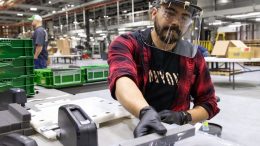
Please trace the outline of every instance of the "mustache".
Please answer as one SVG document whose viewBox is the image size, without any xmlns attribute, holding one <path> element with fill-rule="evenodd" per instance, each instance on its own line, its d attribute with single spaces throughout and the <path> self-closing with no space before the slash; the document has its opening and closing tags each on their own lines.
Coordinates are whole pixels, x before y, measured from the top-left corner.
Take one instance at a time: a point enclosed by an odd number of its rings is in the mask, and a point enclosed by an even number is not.
<svg viewBox="0 0 260 146">
<path fill-rule="evenodd" d="M 167 33 L 167 31 L 171 32 L 175 32 L 179 35 L 181 35 L 181 31 L 179 27 L 175 25 L 171 25 L 173 26 L 167 26 L 162 28 L 162 31 L 166 31 Z"/>
</svg>

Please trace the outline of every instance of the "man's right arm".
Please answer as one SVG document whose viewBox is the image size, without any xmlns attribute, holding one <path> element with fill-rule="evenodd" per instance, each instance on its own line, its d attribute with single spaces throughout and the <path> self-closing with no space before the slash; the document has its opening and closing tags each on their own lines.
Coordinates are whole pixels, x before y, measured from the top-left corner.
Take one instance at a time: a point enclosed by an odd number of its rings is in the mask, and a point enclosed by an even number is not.
<svg viewBox="0 0 260 146">
<path fill-rule="evenodd" d="M 134 136 L 139 137 L 150 133 L 155 132 L 159 134 L 165 134 L 167 130 L 161 123 L 160 117 L 156 111 L 151 107 L 147 103 L 138 87 L 139 82 L 138 79 L 138 74 L 136 64 L 132 55 L 134 50 L 137 45 L 137 43 L 134 38 L 128 35 L 124 35 L 119 37 L 113 41 L 109 48 L 108 56 L 109 72 L 109 76 L 108 80 L 111 93 L 112 97 L 116 99 L 131 113 L 135 116 L 141 120 L 136 127 L 134 131 Z"/>
<path fill-rule="evenodd" d="M 136 85 L 134 81 L 127 77 L 122 77 L 116 80 L 116 87 L 115 94 L 117 98 L 117 99 L 128 111 L 134 115 L 134 116 L 139 117 L 139 111 L 145 107 L 149 106 L 138 87 Z"/>
</svg>

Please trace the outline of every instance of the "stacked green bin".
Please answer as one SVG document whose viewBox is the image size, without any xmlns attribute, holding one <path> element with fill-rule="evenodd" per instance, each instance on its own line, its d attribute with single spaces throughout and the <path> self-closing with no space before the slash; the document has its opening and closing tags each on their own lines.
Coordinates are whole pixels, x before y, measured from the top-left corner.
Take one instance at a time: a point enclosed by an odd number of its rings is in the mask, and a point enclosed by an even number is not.
<svg viewBox="0 0 260 146">
<path fill-rule="evenodd" d="M 33 58 L 26 58 L 22 59 L 18 58 L 20 59 L 0 59 L 0 77 L 3 78 L 9 78 L 18 77 L 24 75 L 33 75 L 34 71 L 33 73 L 34 68 L 33 63 Z M 22 64 L 25 63 L 24 65 Z M 18 65 L 19 64 L 21 65 Z M 29 65 L 26 65 L 27 64 Z"/>
<path fill-rule="evenodd" d="M 34 93 L 34 78 L 33 76 L 29 76 L 25 75 L 23 76 L 12 78 L 0 79 L 0 83 L 5 84 L 5 86 L 9 86 L 10 89 L 11 87 L 24 89 L 26 91 L 26 95 L 29 96 L 30 96 L 34 95 L 35 91 Z"/>
<path fill-rule="evenodd" d="M 95 65 L 91 66 L 84 66 L 80 68 L 84 71 L 81 72 L 84 72 L 85 78 L 84 78 L 86 83 L 96 82 L 99 81 L 103 81 L 107 80 L 109 70 L 109 66 L 107 65 Z"/>
<path fill-rule="evenodd" d="M 37 69 L 34 71 L 35 75 L 35 80 L 36 84 L 44 87 L 51 88 L 59 88 L 75 86 L 83 84 L 81 71 L 78 67 L 78 69 Z"/>
<path fill-rule="evenodd" d="M 31 96 L 34 95 L 34 85 L 33 76 L 34 70 L 33 47 L 32 40 L 6 39 L 0 39 L 0 89 L 1 87 L 0 92 L 6 90 L 10 88 L 21 88 L 25 90 L 26 90 L 27 96 Z"/>
</svg>

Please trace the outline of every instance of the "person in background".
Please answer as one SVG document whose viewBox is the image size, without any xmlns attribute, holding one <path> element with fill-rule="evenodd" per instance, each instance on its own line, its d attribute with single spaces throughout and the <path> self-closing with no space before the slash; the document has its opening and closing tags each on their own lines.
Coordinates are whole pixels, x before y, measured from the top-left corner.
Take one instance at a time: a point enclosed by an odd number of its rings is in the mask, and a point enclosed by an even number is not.
<svg viewBox="0 0 260 146">
<path fill-rule="evenodd" d="M 32 21 L 32 25 L 34 28 L 34 32 L 32 36 L 33 43 L 34 49 L 34 68 L 37 69 L 42 69 L 47 67 L 48 54 L 47 50 L 48 42 L 48 36 L 47 32 L 42 26 L 42 17 L 38 15 L 34 15 L 28 19 Z"/>
<path fill-rule="evenodd" d="M 210 55 L 210 54 L 207 49 L 201 46 L 198 46 L 198 50 L 201 52 L 204 57 L 209 57 Z"/>
<path fill-rule="evenodd" d="M 139 30 L 132 33 L 124 34 L 118 37 L 110 44 L 108 53 L 109 75 L 108 81 L 112 97 L 116 99 L 131 113 L 140 119 L 138 124 L 134 131 L 134 136 L 137 137 L 143 136 L 153 132 L 163 135 L 167 132 L 166 128 L 162 125 L 161 121 L 169 124 L 173 124 L 184 125 L 182 124 L 201 122 L 214 117 L 220 110 L 217 105 L 214 87 L 204 58 L 197 45 L 193 45 L 192 42 L 198 42 L 200 34 L 202 9 L 197 4 L 197 0 L 153 0 L 151 14 L 154 24 L 154 28 L 149 28 L 143 31 Z M 191 97 L 193 97 L 194 107 L 190 108 Z"/>
</svg>

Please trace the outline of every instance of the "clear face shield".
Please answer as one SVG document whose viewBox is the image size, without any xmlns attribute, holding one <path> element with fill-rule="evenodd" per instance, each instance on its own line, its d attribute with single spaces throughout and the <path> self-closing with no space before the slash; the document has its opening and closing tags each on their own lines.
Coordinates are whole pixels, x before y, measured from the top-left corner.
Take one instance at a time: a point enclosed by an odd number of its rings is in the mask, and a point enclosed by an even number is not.
<svg viewBox="0 0 260 146">
<path fill-rule="evenodd" d="M 170 2 L 170 0 L 166 3 L 162 2 L 160 3 L 160 7 L 157 8 L 160 14 L 164 20 L 162 20 L 166 23 L 161 23 L 159 19 L 158 18 L 160 17 L 155 18 L 155 22 L 154 27 L 159 39 L 165 44 L 165 48 L 162 49 L 167 50 L 169 50 L 166 48 L 173 45 L 171 44 L 176 44 L 175 48 L 172 51 L 172 52 L 182 56 L 186 56 L 187 57 L 192 58 L 196 55 L 198 48 L 198 44 L 200 37 L 201 23 L 202 17 L 202 10 L 198 7 L 187 2 L 172 0 L 175 2 Z"/>
</svg>

